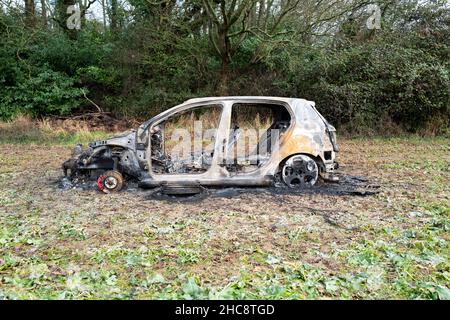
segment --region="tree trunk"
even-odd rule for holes
[[[110,28],[112,32],[113,32],[117,31],[118,23],[118,4],[117,0],[111,0],[110,17]]]
[[[86,23],[86,19],[87,1],[79,0],[78,3],[80,11],[80,18],[81,26],[84,26]]]
[[[266,3],[265,5],[265,0],[261,0],[260,2],[259,0],[259,9],[258,13],[257,26],[260,27],[264,18],[265,13],[265,9]]]
[[[35,10],[35,5],[34,0],[25,0],[25,19],[26,23],[28,26],[32,26],[34,24]]]
[[[230,73],[229,67],[229,63],[227,60],[223,60],[222,59],[220,76],[217,91],[219,96],[225,96],[229,95],[229,71]]]
[[[40,0],[41,6],[41,14],[42,22],[45,27],[47,26],[47,12],[46,1],[44,0]]]
[[[58,23],[60,26],[72,40],[76,38],[77,30],[75,29],[69,29],[67,25],[67,24],[69,17],[73,14],[67,12],[68,7],[71,6],[75,5],[75,1],[77,0],[57,0],[56,8],[57,14],[57,19]]]
[[[223,29],[218,31],[218,37],[221,54],[220,59],[221,57],[221,70],[218,88],[217,88],[219,95],[224,96],[229,95],[229,87],[228,89],[229,82],[229,78],[230,68],[229,66],[231,62],[231,44],[230,39],[228,35],[228,29]]]
[[[106,4],[105,0],[102,0],[102,9],[103,19],[104,33],[106,30]]]

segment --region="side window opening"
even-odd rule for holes
[[[198,174],[206,172],[211,166],[214,153],[214,147],[217,135],[217,130],[219,125],[222,112],[222,105],[212,105],[200,106],[176,113],[170,116],[155,127],[151,136],[152,152],[152,172],[158,174]]]
[[[274,146],[291,125],[291,115],[283,105],[258,103],[238,103],[233,105],[232,109],[230,135],[228,142],[228,147],[226,161],[225,165],[230,172],[239,173],[247,173],[253,171],[267,163],[271,157]]]

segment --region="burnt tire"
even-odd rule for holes
[[[161,193],[166,195],[183,196],[190,196],[198,194],[203,192],[202,186],[198,185],[194,185],[172,184],[164,184],[161,189]]]
[[[288,159],[283,165],[281,173],[283,182],[290,188],[306,188],[314,186],[318,179],[319,175],[319,168],[315,160],[310,157],[306,155],[295,155]]]
[[[124,184],[124,180],[123,176],[120,172],[113,170],[109,171],[107,171],[100,176],[97,181],[97,185],[99,190],[104,192],[105,193],[117,192],[121,190],[122,189]]]

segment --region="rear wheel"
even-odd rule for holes
[[[310,187],[314,186],[318,179],[319,171],[317,164],[312,158],[306,155],[295,155],[288,159],[285,163],[282,169],[282,178],[285,184],[291,188],[299,188]]]
[[[107,171],[98,178],[97,183],[98,189],[106,193],[115,192],[119,192],[122,188],[124,183],[124,179],[121,173],[117,171],[113,170],[109,171]]]

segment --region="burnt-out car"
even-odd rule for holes
[[[315,108],[315,103],[304,99],[272,97],[212,97],[192,99],[165,111],[150,119],[134,130],[104,140],[92,142],[85,150],[80,144],[76,146],[70,159],[63,163],[64,174],[72,178],[81,176],[96,179],[99,189],[106,192],[119,191],[129,179],[137,181],[140,187],[147,188],[162,186],[168,189],[184,191],[207,186],[266,186],[282,183],[292,188],[311,187],[318,181],[319,177],[326,179],[334,179],[333,173],[338,166],[335,159],[338,148],[336,137],[336,131]]]

